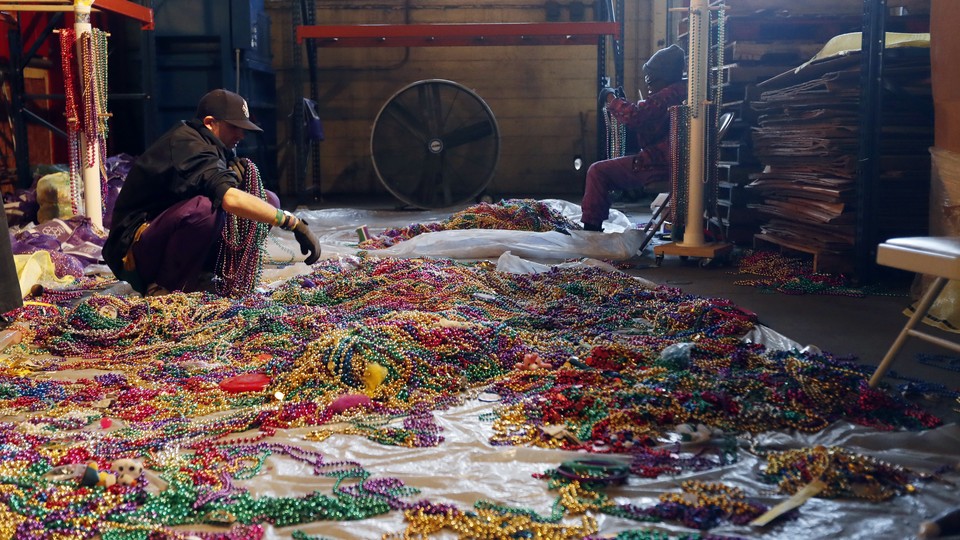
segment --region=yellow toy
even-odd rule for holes
[[[363,376],[363,380],[365,388],[365,393],[372,398],[377,388],[387,377],[389,373],[388,370],[379,364],[373,363],[368,363],[365,367]]]

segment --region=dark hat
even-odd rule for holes
[[[669,47],[657,51],[643,66],[643,72],[650,79],[668,82],[674,82],[682,79],[685,56],[684,50],[674,43]]]
[[[200,100],[197,108],[196,117],[201,119],[207,116],[211,116],[235,126],[246,130],[262,132],[260,127],[250,121],[249,109],[246,101],[239,95],[225,89],[216,89],[205,94]]]

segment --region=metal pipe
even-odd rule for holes
[[[690,111],[689,138],[688,196],[686,218],[682,241],[677,244],[686,247],[699,247],[704,245],[704,185],[708,178],[705,168],[707,113],[707,87],[709,80],[709,52],[710,40],[709,29],[710,13],[707,0],[691,0],[689,22],[688,81],[688,102]]]

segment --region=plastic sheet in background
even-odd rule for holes
[[[610,210],[610,220],[604,223],[605,234],[572,230],[570,235],[557,232],[538,233],[526,231],[492,230],[454,230],[425,233],[385,249],[367,251],[368,255],[382,257],[428,257],[470,260],[496,259],[503,253],[509,251],[516,255],[531,259],[553,261],[587,257],[605,260],[626,260],[636,255],[643,240],[642,234],[622,211]],[[338,209],[297,210],[297,216],[307,220],[311,230],[321,243],[323,258],[353,256],[359,254],[357,229],[365,225],[371,236],[377,236],[386,230],[405,227],[412,224],[436,223],[448,219],[455,209],[425,211]],[[266,243],[266,263],[277,265],[291,264],[304,260],[291,234],[273,229]],[[578,205],[563,200],[541,200],[549,207],[574,223],[579,223],[581,213]]]

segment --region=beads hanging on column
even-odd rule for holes
[[[92,48],[92,57],[95,63],[94,68],[94,90],[92,99],[95,103],[96,117],[96,141],[101,159],[105,159],[107,155],[107,140],[109,132],[108,121],[112,114],[108,112],[108,62],[107,55],[108,47],[107,43],[108,33],[98,29],[93,29],[91,42]],[[101,198],[102,210],[105,211],[108,193],[106,178],[101,178]]]
[[[101,157],[106,156],[107,120],[110,115],[107,111],[107,33],[97,29],[77,35],[73,29],[64,29],[60,31],[61,61],[64,76],[66,129],[68,140],[68,154],[72,212],[76,215],[82,214],[80,207],[82,177],[80,172],[86,167],[94,167],[98,151]],[[101,203],[106,204],[106,184],[101,177]],[[87,142],[85,155],[81,156],[81,130]]]
[[[688,169],[690,152],[689,148],[690,140],[689,134],[690,114],[691,107],[684,105],[678,105],[670,108],[670,132],[669,139],[670,143],[671,159],[674,165],[671,169],[671,202],[668,208],[670,221],[675,224],[681,222],[686,213],[688,194],[689,171]]]
[[[71,208],[75,216],[79,215],[80,187],[81,182],[79,162],[80,146],[79,134],[80,124],[78,106],[78,94],[76,86],[75,63],[76,34],[72,29],[65,29],[60,32],[61,61],[64,80],[65,94],[65,109],[70,187]]]
[[[721,6],[716,9],[716,21],[715,25],[716,33],[716,46],[711,48],[714,52],[708,91],[709,103],[707,107],[707,115],[713,126],[709,131],[707,139],[708,145],[706,149],[707,163],[707,172],[705,176],[708,183],[705,200],[709,211],[716,213],[715,206],[719,196],[719,183],[720,179],[719,170],[720,142],[719,138],[720,118],[723,106],[725,32],[725,8]]]

